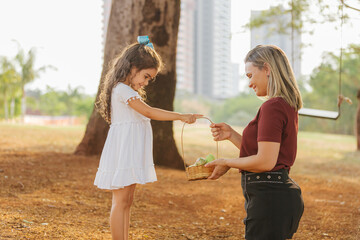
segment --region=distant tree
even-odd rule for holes
[[[262,103],[262,101],[254,96],[252,93],[243,93],[233,98],[230,98],[226,100],[219,106],[213,109],[212,110],[212,115],[215,122],[223,122],[225,121],[231,124],[245,126],[253,119]]]
[[[357,95],[358,105],[356,117],[356,130],[357,146],[357,150],[360,151],[360,89],[358,89]]]
[[[10,102],[16,95],[17,89],[19,88],[20,84],[20,77],[17,73],[14,65],[10,60],[5,57],[1,57],[0,60],[0,90],[3,96],[4,116],[6,120],[9,118],[9,109],[8,105],[10,99]]]
[[[360,12],[360,8],[355,7],[351,4],[349,4],[343,0],[340,0],[343,5],[347,8]],[[360,2],[359,0],[358,0],[359,4]]]
[[[41,99],[42,92],[38,89],[33,89],[35,90],[26,90],[26,101],[27,111],[31,112],[33,114],[37,114],[41,115],[41,113],[42,113],[40,109]]]
[[[32,82],[37,78],[39,77],[40,73],[44,71],[48,68],[56,69],[56,68],[50,65],[39,67],[41,68],[35,69],[36,52],[36,48],[31,48],[26,54],[24,50],[24,49],[21,48],[19,44],[18,43],[18,48],[19,48],[18,52],[15,58],[18,66],[19,68],[19,73],[21,81],[20,80],[21,92],[21,113],[22,119],[23,121],[26,110],[26,102],[25,89],[25,85]]]
[[[309,84],[312,89],[312,91],[303,95],[305,103],[309,102],[313,103],[311,107],[316,108],[337,111],[337,102],[339,87],[339,57],[332,53],[325,53],[323,62],[316,68],[313,71],[310,78]],[[357,89],[360,89],[360,56],[359,45],[350,45],[343,54],[342,59],[342,66],[341,91],[343,95],[351,99],[356,100]],[[312,130],[321,130],[331,132],[346,134],[352,134],[354,129],[355,124],[354,122],[356,111],[356,106],[344,104],[341,107],[341,117],[336,121],[328,121],[320,119],[302,119],[301,123],[303,129]]]
[[[78,86],[73,88],[69,85],[67,89],[67,91],[63,91],[61,95],[59,100],[64,103],[65,103],[66,107],[66,112],[64,113],[65,115],[74,116],[85,116],[89,118],[92,111],[93,104],[94,100],[94,97],[92,96],[87,95],[83,93],[83,87]]]
[[[66,91],[61,90],[57,90],[48,86],[43,94],[39,89],[31,90],[27,90],[26,93],[27,108],[33,113],[36,114],[56,116],[60,116],[64,115],[71,116],[77,116],[81,117],[85,116],[89,118],[92,111],[94,100],[94,96],[86,94],[82,92],[82,87],[77,87],[73,88],[69,86]]]
[[[63,98],[64,92],[60,91],[56,91],[55,89],[48,86],[47,87],[45,94],[41,94],[39,104],[40,102],[39,108],[40,112],[45,115],[56,116],[65,115],[65,112],[66,114],[68,108],[67,104],[63,101],[60,100]]]
[[[93,105],[95,98],[95,96],[87,95],[82,95],[80,99],[78,99],[75,105],[75,109],[74,112],[75,116],[86,116],[88,122],[88,119],[89,121],[93,109]]]
[[[273,29],[273,32],[280,33],[286,33],[290,34],[292,29],[302,33],[306,32],[311,34],[314,31],[310,28],[306,29],[304,27],[306,23],[311,24],[322,24],[322,23],[339,21],[342,17],[345,22],[349,19],[348,15],[342,13],[342,7],[360,11],[346,3],[342,0],[338,1],[337,8],[331,8],[328,1],[319,0],[315,1],[309,0],[283,0],[281,5],[279,1],[277,6],[272,7],[268,10],[263,12],[258,16],[251,19],[244,27],[251,28],[257,28],[267,24],[271,21],[276,20],[277,29]],[[277,18],[275,17],[281,15],[291,15],[290,21],[284,21],[284,19]],[[316,8],[316,11],[312,10],[312,6]]]
[[[335,29],[341,26],[340,21],[346,22],[350,20],[348,14],[344,13],[343,8],[356,9],[347,4],[343,0],[339,0],[336,7],[336,3],[329,4],[329,1],[317,0],[318,1],[306,0],[284,0],[279,2],[277,6],[271,7],[269,10],[263,11],[257,16],[250,19],[249,23],[244,26],[251,29],[261,27],[270,23],[276,23],[276,28],[269,29],[269,35],[276,33],[284,34],[290,36],[293,42],[295,38],[295,33],[305,34],[303,33],[313,34],[314,30],[312,26],[331,22],[340,23],[335,25]],[[301,58],[301,50],[298,56],[295,56],[295,50],[293,49],[289,58],[293,62],[297,58]],[[301,42],[300,48],[313,46],[311,42]],[[299,83],[306,82],[306,79],[302,78],[297,79]],[[280,18],[278,17],[283,15],[290,15],[291,18]],[[293,44],[290,45],[293,48],[298,47]],[[288,21],[284,20],[288,19]]]
[[[105,46],[103,69],[99,87],[102,86],[104,77],[106,73],[109,61],[117,54],[125,44],[135,42],[138,35],[149,35],[150,39],[153,43],[157,52],[161,55],[166,65],[166,69],[157,77],[156,81],[147,86],[147,102],[152,106],[168,110],[173,110],[173,102],[175,94],[176,80],[176,68],[175,70],[177,36],[180,13],[180,0],[147,0],[143,1],[121,0],[113,0],[110,15]],[[175,168],[184,168],[183,163],[176,147],[174,138],[173,137],[172,122],[151,121],[154,136],[153,147],[154,160],[155,164]],[[84,137],[74,153],[79,154],[97,154],[101,153],[107,134],[109,127],[94,108],[86,129]]]
[[[79,86],[72,89],[70,85],[68,85],[67,90],[62,92],[62,96],[60,98],[61,101],[64,102],[67,108],[65,115],[69,115],[70,116],[75,114],[75,110],[76,104],[81,98],[82,94],[81,92],[82,90],[84,88]]]

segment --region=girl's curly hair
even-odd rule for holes
[[[144,69],[148,69],[153,68],[158,70],[159,73],[162,70],[163,64],[161,57],[156,52],[154,49],[146,45],[137,43],[133,43],[122,50],[122,52],[111,61],[103,83],[100,87],[100,93],[95,104],[96,109],[108,124],[111,124],[111,98],[112,90],[117,84],[121,82],[125,82],[133,67],[135,67],[138,72]],[[143,89],[139,89],[138,92],[142,97],[145,97],[145,92]]]

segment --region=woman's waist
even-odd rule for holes
[[[289,178],[289,171],[286,169],[280,169],[273,171],[256,173],[254,172],[243,171],[241,172],[242,176],[242,180],[247,184],[254,183],[262,183],[266,182],[271,183],[282,183],[286,182]]]

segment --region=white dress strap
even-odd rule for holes
[[[140,95],[134,90],[129,86],[123,83],[121,83],[117,85],[114,92],[115,94],[119,95],[119,100],[127,104],[131,101],[138,99],[141,99]]]

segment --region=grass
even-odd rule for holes
[[[0,123],[0,135],[1,133],[0,143],[1,149],[7,151],[15,151],[48,152],[57,152],[70,153],[74,151],[76,146],[80,142],[86,126],[41,126],[14,124]],[[16,149],[12,149],[14,145],[16,145]]]

